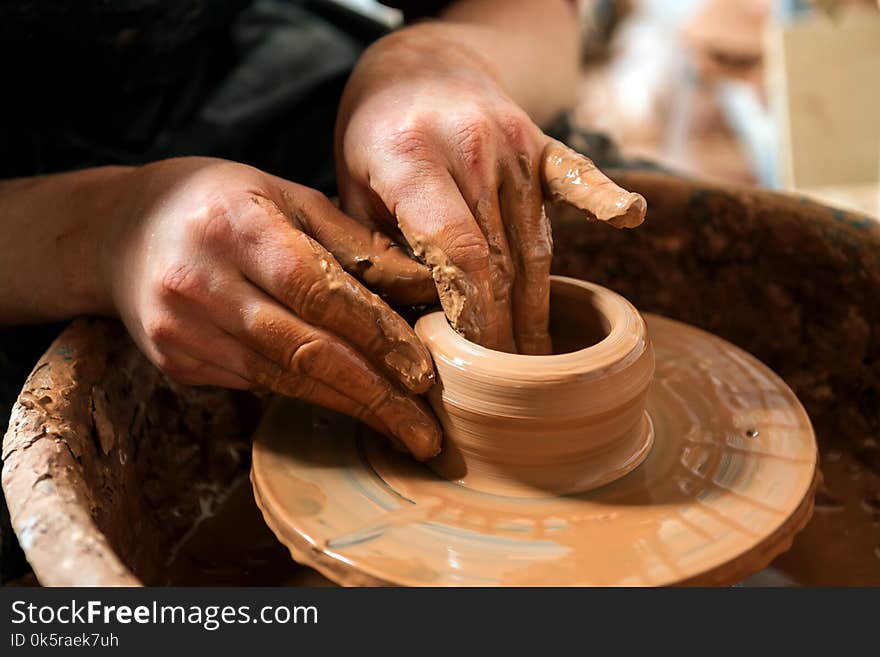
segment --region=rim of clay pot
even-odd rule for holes
[[[537,376],[553,380],[580,370],[584,376],[599,376],[609,366],[621,367],[627,365],[619,359],[619,350],[623,345],[630,351],[645,342],[646,331],[645,323],[634,306],[623,297],[605,287],[586,281],[569,277],[553,275],[551,279],[551,298],[567,291],[588,291],[593,294],[593,306],[610,325],[604,338],[592,344],[577,350],[546,355],[528,355],[505,352],[489,349],[468,340],[453,329],[442,311],[432,312],[420,318],[417,323],[425,326],[425,335],[431,339],[435,332],[443,332],[443,338],[454,342],[456,356],[447,360],[450,365],[464,371],[494,373],[499,369],[498,363],[510,366],[520,365],[528,369],[528,373],[511,372],[507,377],[513,380],[527,379],[531,382]]]
[[[551,279],[551,309],[554,299],[589,296],[589,301],[603,321],[606,336],[595,343],[574,351],[547,355],[522,355],[492,350],[467,340],[451,327],[443,312],[439,311],[425,315],[416,322],[415,330],[431,353],[436,365],[452,388],[466,387],[469,392],[467,398],[456,395],[447,384],[443,386],[443,402],[462,408],[485,408],[488,413],[503,412],[513,417],[530,416],[525,408],[499,408],[497,393],[500,386],[505,385],[515,389],[527,385],[538,398],[531,400],[529,406],[540,405],[560,417],[589,413],[619,405],[622,398],[629,398],[645,388],[653,377],[653,363],[633,376],[633,365],[652,349],[646,325],[636,308],[623,297],[603,286],[573,278],[553,275]],[[552,393],[564,381],[572,384],[587,383],[599,378],[607,379],[609,385],[593,391],[589,398],[581,400],[577,409],[572,409],[567,401]],[[504,397],[501,402],[508,405],[512,400]]]

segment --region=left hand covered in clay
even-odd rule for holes
[[[381,39],[366,51],[348,82],[337,121],[336,138],[338,180],[343,211],[362,222],[388,230],[399,229],[415,256],[430,267],[445,313],[454,327],[468,339],[495,350],[543,355],[552,351],[548,328],[550,267],[552,255],[551,228],[543,207],[544,199],[568,202],[587,211],[589,216],[620,226],[637,226],[645,216],[644,198],[618,188],[588,160],[547,136],[508,95],[489,62],[466,48],[405,30]]]

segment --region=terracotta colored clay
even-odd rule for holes
[[[267,522],[295,558],[342,584],[455,585],[661,585],[677,583],[731,584],[761,569],[790,545],[793,536],[809,520],[817,477],[817,449],[808,417],[794,395],[776,375],[747,353],[709,334],[668,319],[645,316],[656,353],[656,373],[645,403],[655,429],[654,445],[645,461],[626,476],[596,490],[567,496],[515,497],[484,492],[443,478],[364,434],[348,419],[284,400],[269,410],[256,434],[252,475],[256,497]]]
[[[432,468],[446,478],[483,491],[500,494],[539,497],[583,491],[600,486],[629,472],[646,457],[652,440],[651,422],[644,412],[645,394],[654,371],[654,356],[643,320],[631,303],[607,289],[574,279],[553,277],[551,292],[551,332],[555,337],[556,355],[532,356],[496,352],[467,341],[450,327],[441,311],[419,318],[415,330],[432,354],[439,380],[428,397],[445,430],[442,454],[430,462]]]
[[[553,140],[543,151],[542,176],[546,198],[553,203],[564,203],[586,213],[591,217],[619,228],[630,228],[638,226],[644,221],[647,209],[646,201],[640,194],[626,191],[600,171],[592,161],[558,141]]]
[[[12,411],[9,428],[4,439],[2,484],[12,523],[25,554],[41,584],[59,586],[97,586],[165,583],[167,568],[179,545],[220,505],[248,462],[249,445],[245,439],[252,429],[258,405],[242,393],[210,388],[189,388],[170,383],[138,350],[119,321],[79,319],[61,334],[36,365],[26,382]]]

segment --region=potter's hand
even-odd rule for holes
[[[622,225],[639,223],[644,214],[644,199],[621,191],[586,160],[545,135],[507,94],[490,64],[464,46],[445,43],[430,30],[400,31],[374,44],[363,56],[347,84],[337,124],[337,164],[342,205],[348,214],[367,224],[399,229],[416,256],[430,268],[445,312],[453,326],[467,338],[490,348],[530,354],[548,353],[549,276],[552,253],[551,229],[542,207],[546,193],[550,199],[567,201],[587,210],[590,216]]]
[[[440,430],[424,403],[412,394],[427,391],[434,379],[430,357],[407,323],[343,269],[347,268],[400,302],[415,303],[434,298],[429,273],[383,237],[346,217],[320,193],[239,164],[203,158],[184,158],[156,163],[127,172],[122,184],[130,191],[121,201],[114,229],[105,248],[107,277],[114,305],[143,352],[170,377],[185,384],[268,389],[348,413],[401,442],[418,458],[429,458],[440,449]]]
[[[381,40],[365,53],[347,85],[337,125],[337,158],[341,201],[346,212],[363,221],[399,227],[416,256],[430,267],[445,313],[455,327],[468,338],[490,348],[541,354],[549,349],[547,326],[551,240],[549,225],[542,211],[542,191],[537,166],[546,138],[522,110],[510,100],[486,65],[466,50],[452,53],[412,39],[403,31]]]

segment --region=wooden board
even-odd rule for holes
[[[860,184],[877,184],[880,179],[880,12],[869,10],[845,12],[835,18],[819,15],[785,26],[776,25],[769,29],[767,51],[767,85],[773,110],[780,129],[781,143],[780,168],[784,185],[790,189]]]

